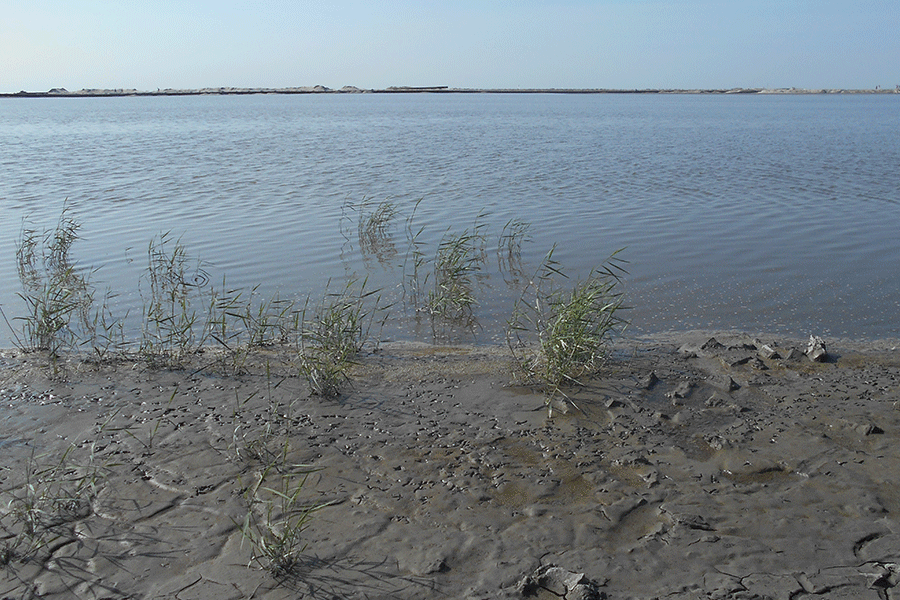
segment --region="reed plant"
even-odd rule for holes
[[[427,306],[429,314],[451,321],[467,321],[473,318],[473,309],[476,304],[475,289],[476,278],[485,261],[485,236],[483,232],[484,224],[477,221],[483,216],[479,215],[472,229],[467,229],[457,234],[448,233],[442,239],[438,246],[434,261],[433,285],[428,297]]]
[[[159,432],[160,426],[164,423],[171,424],[169,416],[178,390],[177,387],[171,394],[166,406],[158,417],[152,420],[148,419],[141,420],[147,425],[145,432],[140,435],[133,430],[134,426],[123,427],[121,430],[143,446],[145,456],[149,456],[152,452],[154,447],[154,442]]]
[[[378,340],[372,337],[372,328],[376,325],[382,326],[387,318],[390,306],[381,306],[379,290],[365,290],[365,279],[359,284],[350,279],[341,291],[333,294],[327,293],[319,303],[312,305],[308,299],[302,313],[302,329],[299,339],[299,372],[308,383],[313,394],[328,397],[337,397],[349,379],[349,370],[359,352],[370,342],[377,346]]]
[[[524,243],[531,241],[531,224],[518,218],[514,218],[507,221],[504,225],[498,238],[497,252],[498,266],[499,273],[511,275],[515,281],[524,276],[522,264],[522,248]]]
[[[547,403],[552,415],[552,402],[558,394],[565,397],[564,388],[570,385],[581,385],[582,378],[596,373],[608,357],[608,344],[611,336],[623,330],[628,324],[620,312],[624,309],[620,283],[625,271],[618,251],[596,268],[584,279],[569,287],[562,284],[567,277],[553,256],[554,248],[546,256],[515,306],[507,327],[507,342],[521,373],[527,381],[536,382],[545,389]]]
[[[30,454],[26,460],[22,472],[17,474],[8,466],[2,466],[0,470],[10,472],[14,484],[5,486],[1,493],[3,506],[0,511],[0,565],[8,566],[15,560],[26,561],[54,542],[62,534],[57,530],[60,526],[85,518],[91,513],[92,502],[105,478],[107,466],[100,466],[95,463],[92,447],[87,464],[78,465],[73,458],[73,447],[69,446],[60,456]]]
[[[245,367],[250,354],[250,346],[242,339],[246,333],[244,329],[238,326],[239,319],[245,309],[242,302],[243,290],[228,290],[223,276],[222,293],[211,292],[213,301],[210,306],[211,314],[208,319],[209,325],[209,337],[220,345],[223,351],[218,357],[224,376],[244,374]]]
[[[249,543],[251,550],[250,566],[255,565],[267,571],[276,579],[283,580],[295,576],[302,563],[302,554],[307,546],[303,533],[308,528],[314,513],[329,505],[303,502],[301,494],[310,474],[320,470],[308,465],[294,465],[290,470],[277,473],[274,468],[268,467],[257,475],[256,482],[245,491],[244,495],[247,505],[247,512],[242,522],[237,524],[244,540]],[[275,485],[266,485],[268,477],[275,473],[277,478]]]
[[[246,407],[250,401],[257,397],[259,392],[254,392],[241,401],[236,391],[235,403],[232,413],[232,441],[230,445],[230,453],[238,463],[254,462],[262,465],[267,469],[273,468],[280,470],[286,465],[294,406],[293,400],[286,408],[276,401],[273,391],[287,379],[283,378],[273,384],[273,375],[268,361],[265,366],[267,402],[262,419],[262,429],[251,429],[248,424],[260,420],[247,418]]]
[[[254,301],[258,291],[258,285],[250,290],[248,302],[242,306],[242,311],[232,315],[240,321],[246,334],[246,344],[251,347],[264,347],[289,343],[298,332],[299,326],[298,314],[295,310],[295,301],[280,298],[277,293],[267,298],[260,298],[258,302]]]
[[[281,299],[277,293],[267,298],[258,294],[259,286],[255,286],[246,293],[242,290],[229,290],[219,294],[214,293],[213,316],[209,319],[210,335],[224,350],[222,365],[226,374],[240,374],[244,372],[247,360],[254,349],[286,344],[296,341],[299,331],[299,312],[295,310],[295,301]],[[227,289],[223,280],[222,289]]]
[[[127,319],[127,313],[120,318],[114,315],[110,307],[110,303],[117,295],[108,288],[99,303],[94,300],[94,287],[89,290],[91,300],[83,306],[81,313],[81,329],[84,333],[82,344],[90,347],[92,360],[99,363],[109,360],[128,347],[128,342],[125,330],[125,319]]]
[[[428,260],[424,249],[425,243],[420,239],[425,229],[425,226],[415,226],[415,220],[416,214],[423,199],[419,198],[414,205],[412,210],[406,220],[405,232],[407,240],[407,250],[404,258],[402,282],[404,306],[418,308],[421,303],[424,287],[427,283],[428,275],[426,269]]]
[[[93,300],[93,293],[89,277],[76,267],[70,256],[71,247],[78,238],[79,223],[69,215],[68,209],[64,208],[54,229],[41,231],[24,225],[16,247],[17,272],[23,290],[19,295],[26,305],[27,315],[13,318],[22,321],[21,336],[15,336],[18,343],[24,350],[48,352],[51,359],[56,359],[64,348],[76,347],[79,340],[77,328],[79,315],[89,314]]]
[[[144,276],[141,292],[143,303],[143,319],[139,352],[152,367],[178,367],[188,355],[201,349],[209,338],[216,315],[215,309],[218,300],[216,291],[208,286],[209,278],[203,263],[198,259],[190,257],[180,239],[174,239],[168,232],[150,241],[148,249],[148,266]]]
[[[390,233],[390,228],[398,212],[396,205],[392,200],[384,200],[376,205],[374,209],[369,210],[369,204],[364,202],[360,211],[358,223],[358,239],[363,256],[375,256],[380,263],[384,263],[395,256],[397,252]]]
[[[303,535],[315,512],[329,504],[306,502],[301,496],[308,477],[321,469],[311,465],[290,463],[291,447],[290,443],[293,402],[286,408],[277,403],[273,392],[285,379],[273,383],[271,369],[266,364],[266,383],[267,403],[261,419],[251,419],[246,416],[247,406],[260,392],[255,392],[241,400],[236,391],[235,404],[232,414],[233,428],[231,448],[234,460],[251,468],[254,482],[246,487],[239,483],[246,506],[246,512],[242,520],[234,523],[242,534],[242,545],[248,542],[251,552],[249,567],[254,565],[267,571],[276,579],[283,580],[297,575],[297,569],[302,563],[302,555],[307,545]],[[248,423],[262,420],[262,428],[249,429]]]

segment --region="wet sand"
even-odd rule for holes
[[[0,354],[0,451],[0,511],[9,561],[0,568],[0,598],[222,599],[231,598],[612,598],[900,598],[900,428],[900,352],[891,344],[828,341],[829,360],[820,364],[805,357],[806,340],[698,332],[620,342],[604,373],[570,395],[577,408],[558,406],[549,418],[541,391],[513,383],[508,355],[503,349],[390,344],[361,359],[345,395],[335,400],[310,396],[305,383],[294,375],[287,356],[269,350],[254,357],[244,374],[227,374],[211,352],[181,371],[155,371],[129,360],[100,366],[72,361],[51,379],[41,356],[9,351]],[[241,533],[250,491],[299,482],[294,465],[314,465],[297,502],[319,506],[302,535],[306,548],[289,576],[276,578],[252,561],[252,546]],[[94,472],[93,486],[65,507],[45,502],[37,521],[41,544],[29,553],[15,499],[27,496],[26,475],[61,464],[55,473],[69,482]],[[254,522],[279,521],[279,511],[257,502]]]

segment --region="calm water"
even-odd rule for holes
[[[583,275],[617,248],[629,262],[626,286],[634,332],[718,328],[863,338],[900,338],[900,96],[814,96],[474,95],[348,95],[0,100],[0,303],[9,317],[23,313],[15,267],[15,243],[25,218],[41,228],[53,226],[65,202],[83,227],[73,251],[81,266],[100,267],[93,281],[120,294],[113,305],[135,327],[140,310],[139,281],[150,239],[165,231],[181,237],[190,253],[207,261],[212,281],[296,297],[320,293],[327,281],[369,275],[369,285],[396,297],[407,247],[403,220],[421,198],[415,222],[430,253],[444,232],[471,227],[479,212],[486,211],[488,258],[478,292],[480,329],[462,336],[486,343],[496,340],[516,293],[497,269],[496,237],[508,219],[518,217],[533,224],[522,258],[532,268],[555,242],[556,256],[573,276]],[[401,212],[389,230],[397,254],[368,255],[360,250],[354,206],[364,201],[393,200]],[[398,309],[387,333],[393,338],[430,339],[431,328]],[[0,323],[0,346],[10,346],[9,331]]]

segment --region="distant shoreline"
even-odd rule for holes
[[[685,89],[562,89],[556,88],[542,89],[536,88],[502,89],[454,88],[447,86],[394,86],[383,89],[365,89],[349,86],[333,89],[319,85],[306,87],[272,88],[238,88],[230,87],[187,89],[159,89],[155,91],[142,91],[134,89],[85,89],[71,92],[63,88],[55,88],[47,91],[37,92],[22,91],[14,93],[1,93],[0,98],[58,98],[157,96],[243,95],[279,94],[284,95],[311,94],[407,94],[414,93],[473,94],[477,93],[490,94],[678,94],[711,95],[742,94],[765,95],[856,94],[900,94],[900,86],[894,89],[821,89],[775,88]]]

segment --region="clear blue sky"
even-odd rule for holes
[[[371,0],[256,0],[0,0],[0,92],[43,91],[53,88],[114,88],[285,87],[314,85],[382,88],[394,85],[442,85],[485,88],[719,88],[746,87],[867,88],[900,85],[900,1],[896,0]]]

